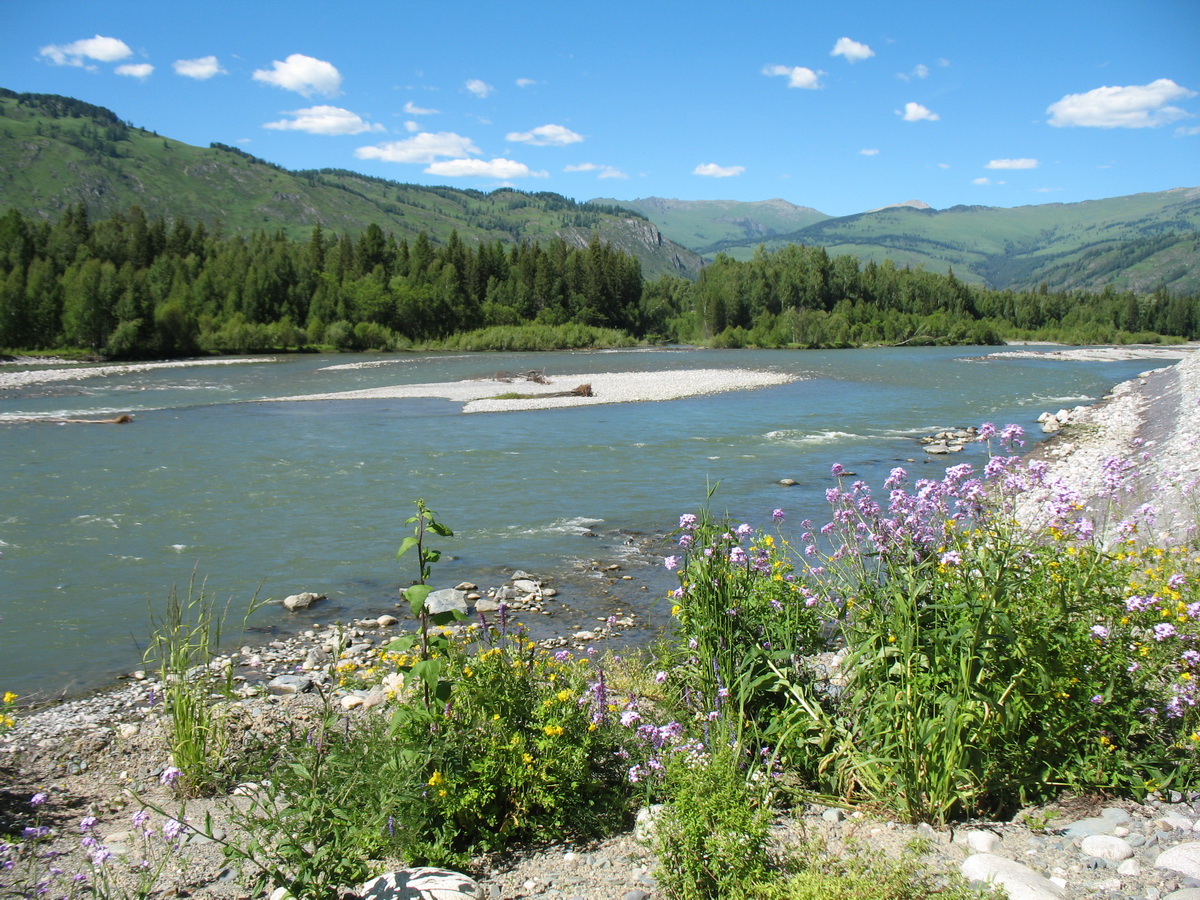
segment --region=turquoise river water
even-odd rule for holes
[[[787,510],[790,527],[806,516],[821,520],[830,463],[837,461],[878,487],[892,465],[907,463],[916,474],[939,474],[947,459],[927,459],[915,439],[934,430],[989,421],[1018,423],[1035,432],[1038,413],[1093,400],[1152,364],[983,358],[981,348],[902,348],[824,352],[651,350],[588,353],[281,357],[227,365],[214,363],[92,376],[81,367],[70,380],[0,390],[0,688],[37,695],[94,688],[139,665],[152,611],[159,611],[173,584],[184,594],[193,573],[212,595],[239,611],[254,593],[277,599],[302,590],[325,592],[331,599],[304,617],[267,606],[251,621],[255,634],[394,610],[399,587],[412,581],[414,563],[394,559],[414,499],[421,496],[456,533],[433,577],[439,588],[467,579],[494,586],[514,567],[556,580],[562,591],[557,626],[573,630],[619,609],[661,626],[668,575],[660,566],[628,554],[628,541],[671,531],[679,514],[702,506],[709,485],[720,482],[713,506],[752,523],[768,524],[773,508]],[[409,383],[452,381],[537,369],[555,375],[722,367],[767,369],[802,376],[783,386],[672,401],[465,415],[458,403],[427,399],[279,402],[280,397]],[[24,417],[109,415],[132,412],[136,422],[121,427],[17,422]],[[623,563],[633,582],[613,586],[590,571],[590,563]],[[982,449],[972,448],[952,462],[982,459]]]

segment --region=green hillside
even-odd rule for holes
[[[830,255],[851,254],[866,262],[890,259],[900,266],[919,266],[938,273],[952,269],[959,278],[999,289],[1033,288],[1045,283],[1049,288],[1102,290],[1106,287],[1148,294],[1160,286],[1181,294],[1200,293],[1200,188],[1178,188],[1174,190],[1068,204],[1049,204],[1011,208],[960,206],[942,210],[895,207],[839,218],[827,218],[785,234],[727,240],[701,248],[706,255],[722,252],[736,259],[749,259],[760,243],[773,250],[793,242],[824,247]]]
[[[372,223],[400,238],[426,232],[435,243],[444,244],[455,229],[468,244],[546,242],[556,237],[575,247],[586,248],[593,235],[640,260],[646,278],[667,274],[694,277],[702,263],[696,254],[673,243],[644,217],[596,204],[581,204],[556,194],[503,189],[491,192],[403,184],[341,170],[289,171],[227,146],[195,147],[127,124],[107,109],[56,95],[18,94],[0,88],[0,210],[11,208],[45,219],[57,218],[73,204],[82,201],[93,218],[103,218],[139,205],[148,216],[203,222],[228,234],[278,229],[291,238],[305,238],[317,224],[328,233],[360,234]]]
[[[757,242],[790,233],[830,217],[812,208],[797,206],[781,199],[751,202],[723,200],[687,201],[651,197],[627,201],[599,199],[590,202],[632,210],[652,221],[671,240],[704,255],[726,242],[746,240]]]

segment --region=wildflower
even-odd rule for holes
[[[1097,705],[1104,703],[1104,697],[1101,695],[1095,695],[1090,698],[1090,703]]]
[[[664,566],[669,571],[674,571],[680,566],[680,557],[673,555],[665,557],[664,562]]]
[[[97,817],[89,815],[80,820],[79,828],[82,833],[86,833],[95,828],[98,822]]]
[[[667,679],[667,673],[664,671],[658,671],[655,676],[655,682],[660,684],[664,683]]]
[[[694,542],[693,535],[684,533],[686,534],[681,535],[678,542],[679,546],[684,549],[690,549]]]
[[[842,477],[846,471],[840,463],[834,463],[831,467],[830,474],[834,477]]]
[[[167,766],[160,775],[160,781],[163,785],[172,786],[183,774],[182,770],[174,766]]]
[[[162,830],[164,839],[170,842],[177,839],[184,829],[184,824],[177,819],[169,818],[163,823]]]
[[[636,710],[629,709],[621,713],[620,720],[620,724],[624,727],[629,727],[642,719],[640,715]]]
[[[5,692],[3,696],[3,703],[7,705],[8,704],[12,704],[18,697],[17,693],[11,692]]]
[[[1097,624],[1091,627],[1091,634],[1099,640],[1106,640],[1109,636],[1109,630],[1105,626]]]
[[[957,551],[948,551],[943,554],[940,559],[940,564],[943,566],[956,566],[962,564],[962,555]]]
[[[693,514],[684,514],[680,516],[679,523],[679,528],[687,530],[694,530],[697,524],[697,517]]]
[[[428,780],[427,784],[432,787],[436,787],[442,785],[445,781],[443,774],[436,769]]]
[[[47,802],[48,798],[47,794],[43,792],[38,792],[33,795],[30,800],[30,805],[35,807],[40,806]]]
[[[136,827],[140,827],[146,824],[150,818],[149,813],[146,809],[141,809],[133,814],[131,818],[132,822]],[[94,817],[88,817],[94,821],[92,823],[94,826],[95,822]],[[81,823],[81,830],[83,826],[83,823]]]
[[[729,559],[730,563],[737,565],[742,565],[746,563],[747,557],[745,550],[739,546],[735,546],[730,550]]]
[[[1160,623],[1153,626],[1154,640],[1161,642],[1176,634],[1176,630],[1174,625],[1170,623]]]
[[[550,725],[543,728],[544,733],[548,736],[553,737],[561,736],[564,732],[564,728],[560,725]]]
[[[781,523],[785,521],[786,515],[784,511],[780,508],[775,508],[772,513],[772,518],[774,522]]]
[[[745,538],[752,534],[754,529],[749,524],[743,523],[737,526],[734,532],[735,536],[739,539]]]

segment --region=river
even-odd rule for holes
[[[394,557],[419,496],[456,532],[432,578],[438,588],[466,579],[494,587],[515,567],[555,581],[564,608],[547,627],[575,629],[619,610],[654,628],[663,624],[667,573],[630,549],[673,527],[680,513],[696,510],[719,481],[712,506],[754,524],[768,524],[773,508],[785,509],[789,528],[806,516],[821,519],[830,463],[837,461],[877,486],[892,465],[907,464],[918,474],[940,474],[948,458],[926,458],[916,439],[935,430],[989,421],[1019,423],[1034,433],[1039,412],[1095,401],[1116,383],[1162,363],[981,358],[982,348],[892,348],[818,352],[670,349],[532,354],[299,355],[231,363],[215,360],[177,368],[74,369],[69,379],[0,389],[0,691],[37,695],[93,689],[140,665],[150,614],[160,611],[172,585],[185,595],[192,577],[231,611],[236,626],[248,599],[317,590],[330,598],[309,613],[292,615],[268,605],[250,623],[258,639],[272,631],[396,610],[397,589],[415,576],[414,562]],[[287,396],[486,377],[498,372],[546,371],[547,376],[727,367],[794,373],[798,379],[779,386],[671,401],[464,415],[459,403],[430,399],[281,402]],[[129,412],[136,420],[125,426],[81,426],[15,421],[26,417],[114,415]],[[982,460],[982,448],[971,448],[952,462]],[[619,564],[628,580],[596,570]]]

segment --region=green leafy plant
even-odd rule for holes
[[[768,849],[771,815],[762,786],[750,779],[752,770],[734,749],[724,745],[710,753],[676,753],[667,758],[665,788],[668,801],[654,827],[654,840],[660,864],[656,875],[665,897],[675,900],[727,900],[762,896],[757,886],[769,880],[770,860]]]
[[[229,747],[229,733],[225,726],[223,707],[213,699],[230,691],[232,673],[226,669],[214,670],[212,664],[218,650],[228,606],[219,609],[201,585],[198,590],[193,576],[186,599],[181,599],[175,589],[171,590],[162,617],[151,615],[152,636],[145,655],[146,663],[158,666],[168,722],[168,738],[173,764],[182,773],[173,787],[185,796],[197,796],[215,787]],[[256,598],[251,602],[247,616],[258,607]]]

